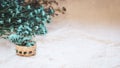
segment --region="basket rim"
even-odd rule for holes
[[[16,47],[35,47],[37,45],[30,46],[26,46],[16,45]]]

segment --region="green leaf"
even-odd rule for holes
[[[23,41],[27,41],[32,39],[32,37],[25,37],[24,36]]]
[[[10,29],[10,32],[13,32],[14,30],[14,28],[12,26]]]
[[[5,17],[4,13],[3,15],[2,13],[2,17]]]
[[[32,31],[32,29],[28,26],[23,26],[30,31]]]
[[[38,17],[36,17],[36,21],[39,22],[42,20]]]
[[[32,17],[34,17],[32,12],[30,12],[29,16]]]
[[[21,12],[17,9],[19,8],[16,8],[16,14],[20,13]]]
[[[35,14],[38,14],[38,11],[36,10],[34,10]]]
[[[21,23],[23,21],[20,19],[16,21],[19,23]]]
[[[45,12],[44,9],[41,13],[42,16],[45,16]]]
[[[9,24],[11,22],[11,18],[9,18],[8,20]]]
[[[0,24],[3,24],[3,21],[0,21]]]
[[[28,4],[27,9],[31,9],[31,6],[29,5]]]

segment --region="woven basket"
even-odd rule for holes
[[[36,45],[28,47],[24,46],[18,46],[17,44],[16,49],[16,54],[20,56],[24,56],[27,57],[32,56],[36,54]]]

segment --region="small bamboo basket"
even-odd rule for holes
[[[16,54],[20,56],[28,57],[33,56],[36,54],[36,45],[28,47],[24,46],[18,46],[17,44],[16,49]]]

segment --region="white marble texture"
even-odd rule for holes
[[[72,21],[62,21],[62,22],[55,24],[56,23],[52,23],[48,26],[49,28],[49,32],[47,35],[43,36],[36,36],[35,40],[37,41],[37,55],[32,57],[20,57],[15,55],[15,51],[14,44],[11,43],[6,40],[0,40],[0,62],[0,68],[120,68],[120,45],[119,34],[113,33],[115,31],[113,30],[112,29],[109,33],[109,29],[106,29],[106,27],[101,27],[101,30],[97,29],[94,27],[90,28],[88,24],[88,30],[86,30],[86,25],[82,25],[78,22]],[[102,32],[104,34],[98,34]],[[109,34],[111,31],[113,34]],[[94,31],[92,32],[91,30],[93,29]],[[96,31],[97,33],[93,32]],[[102,35],[105,34],[105,36]],[[68,22],[70,23],[65,23]],[[88,33],[91,32],[90,34]],[[103,38],[100,38],[101,37]]]

